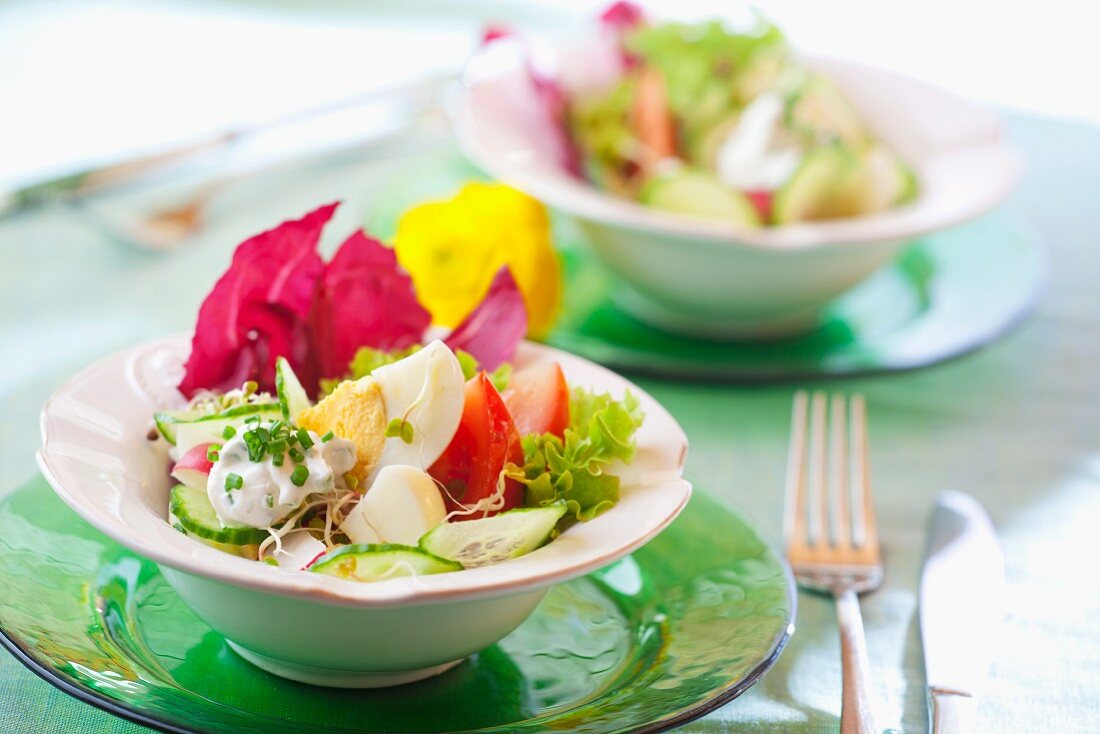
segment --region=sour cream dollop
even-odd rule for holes
[[[801,159],[802,153],[798,146],[783,142],[780,132],[780,123],[784,108],[783,99],[777,93],[769,92],[759,96],[744,109],[737,124],[730,132],[718,150],[716,160],[717,177],[726,185],[739,190],[775,190],[793,174]]]
[[[287,456],[282,466],[275,466],[269,455],[259,462],[250,461],[241,430],[223,445],[208,477],[207,488],[208,496],[218,518],[224,524],[235,524],[258,528],[267,528],[284,519],[300,506],[310,494],[331,492],[335,487],[345,487],[343,476],[354,467],[357,459],[354,444],[349,440],[335,437],[323,443],[315,433],[309,432],[314,445],[304,452],[303,464],[308,470],[308,477],[300,488],[291,481],[291,474],[297,465]],[[242,480],[240,489],[226,491],[226,479],[229,474],[240,476]]]

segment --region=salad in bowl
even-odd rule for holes
[[[247,660],[281,676],[322,685],[365,687],[393,685],[437,674],[500,639],[524,620],[551,586],[608,565],[649,541],[678,516],[691,494],[682,472],[687,443],[680,427],[654,399],[612,372],[566,353],[523,340],[529,324],[523,295],[506,266],[499,270],[480,303],[454,328],[435,327],[391,249],[360,231],[352,234],[326,263],[317,252],[318,238],[337,206],[331,204],[244,241],[200,308],[193,334],[139,345],[91,365],[58,390],[43,409],[39,465],[59,496],[99,530],[155,563],[183,601]],[[279,634],[272,634],[270,619],[280,619]]]
[[[734,222],[751,227],[865,215],[905,203],[917,195],[916,175],[910,166],[872,131],[835,83],[795,55],[778,28],[758,17],[752,27],[736,30],[717,20],[700,23],[650,22],[635,6],[619,2],[603,14],[603,36],[616,50],[604,57],[613,68],[609,79],[565,86],[563,120],[581,172],[598,186],[658,209]]]
[[[1009,196],[1023,167],[997,116],[979,106],[909,78],[852,61],[798,55],[773,26],[759,19],[748,27],[652,21],[635,5],[618,1],[586,32],[558,42],[496,29],[469,62],[451,113],[462,152],[487,173],[530,194],[575,221],[586,244],[617,280],[612,295],[618,307],[650,325],[669,332],[708,339],[769,339],[807,333],[818,327],[829,304],[889,263],[906,244],[984,215]]]

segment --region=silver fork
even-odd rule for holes
[[[874,590],[882,583],[883,573],[869,479],[866,410],[863,396],[834,394],[831,398],[818,391],[810,399],[804,391],[794,397],[788,465],[784,523],[787,555],[800,587],[835,596],[842,653],[843,693],[840,734],[877,734],[871,704],[869,665],[857,593]]]

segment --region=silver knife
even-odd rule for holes
[[[962,734],[973,731],[977,702],[994,651],[1004,614],[1005,588],[1003,556],[992,524],[986,512],[974,498],[959,492],[946,492],[939,497],[931,519],[928,549],[920,581],[920,624],[925,664],[932,734]]]

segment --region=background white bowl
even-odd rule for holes
[[[680,427],[655,400],[614,373],[579,358],[542,346],[523,343],[517,356],[517,367],[545,360],[558,360],[570,382],[619,395],[629,388],[640,398],[646,418],[638,433],[637,460],[615,472],[622,478],[622,499],[613,509],[586,523],[573,526],[552,543],[524,557],[491,566],[448,574],[402,578],[367,584],[307,573],[292,573],[217,551],[177,532],[166,523],[169,483],[166,445],[146,439],[152,411],[177,406],[183,399],[175,389],[190,344],[181,336],[128,349],[90,366],[58,390],[42,409],[39,466],[59,496],[92,525],[131,550],[156,562],[181,599],[248,660],[278,675],[315,684],[355,687],[392,685],[432,675],[499,640],[522,622],[552,585],[591,572],[635,550],[665,528],[686,505],[692,488],[680,475],[688,444]]]
[[[916,237],[962,223],[989,211],[1010,193],[1022,171],[1022,159],[1007,142],[998,119],[984,109],[906,77],[843,60],[810,59],[810,65],[837,83],[873,130],[916,169],[921,193],[912,204],[864,217],[756,229],[659,211],[606,193],[569,173],[562,165],[558,143],[535,96],[526,92],[529,76],[521,54],[499,52],[492,44],[467,66],[464,88],[452,107],[455,130],[464,153],[485,171],[575,218],[596,254],[622,281],[621,305],[642,319],[666,330],[707,337],[779,336],[812,328],[823,306],[891,260],[902,245]],[[562,65],[578,66],[584,47],[562,52]]]

